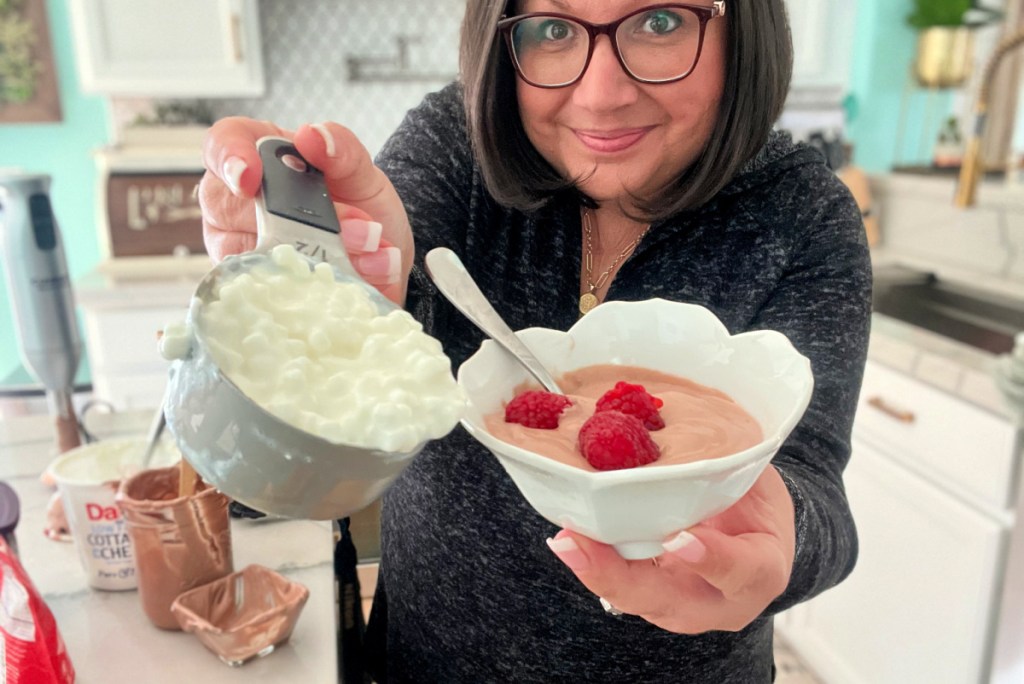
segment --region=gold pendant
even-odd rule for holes
[[[582,294],[579,300],[579,310],[581,315],[585,315],[599,304],[598,299],[592,292]]]

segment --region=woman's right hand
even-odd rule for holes
[[[356,271],[398,305],[403,303],[414,254],[413,237],[404,207],[391,182],[373,163],[369,153],[350,130],[336,123],[305,125],[293,133],[266,122],[240,117],[229,117],[214,123],[207,135],[203,151],[206,171],[200,183],[198,199],[202,210],[204,237],[208,253],[217,263],[227,256],[254,249],[257,240],[254,196],[260,191],[262,165],[256,147],[256,140],[271,135],[291,139],[302,156],[324,173],[327,186],[342,225],[342,238]],[[380,223],[382,228],[379,248],[366,250],[368,229],[373,243],[371,221]]]

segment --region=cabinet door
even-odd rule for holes
[[[860,538],[859,563],[845,582],[796,610],[781,626],[797,650],[829,684],[902,684],[925,682],[932,684],[978,684],[986,680],[990,647],[994,596],[1005,533],[1000,525],[943,492],[925,484],[862,441],[855,441],[854,454],[845,479]]]
[[[77,62],[83,90],[102,94],[177,97],[255,96],[264,93],[264,78],[260,48],[258,9],[255,0],[69,0],[74,27]]]
[[[856,9],[856,0],[785,0],[790,20],[794,49],[793,88],[798,89],[826,89],[842,94],[848,89],[852,59]]]

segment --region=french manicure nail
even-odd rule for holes
[[[362,275],[377,278],[386,278],[388,283],[397,282],[401,271],[401,251],[396,247],[387,247],[371,253],[355,257],[358,263],[358,270]]]
[[[382,223],[353,218],[339,221],[341,232],[346,244],[355,250],[367,252],[374,252],[379,249],[382,232]]]
[[[225,160],[222,170],[223,179],[233,194],[240,197],[240,187],[241,177],[248,167],[245,161],[240,158],[235,156],[231,156]]]
[[[685,562],[694,563],[701,561],[706,554],[706,547],[699,539],[692,534],[686,531],[680,531],[676,536],[662,544],[665,551],[672,554]]]
[[[559,538],[549,538],[545,541],[549,547],[556,556],[571,569],[575,571],[581,571],[586,569],[589,565],[589,560],[585,554],[571,537],[561,537]]]
[[[336,150],[334,139],[325,124],[319,123],[317,124],[312,124],[311,127],[319,133],[324,140],[327,157],[334,157]]]

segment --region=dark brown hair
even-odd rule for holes
[[[704,204],[723,188],[763,146],[781,112],[788,92],[792,70],[792,45],[784,0],[729,0],[727,7],[727,39],[724,88],[715,125],[702,155],[687,169],[664,188],[658,196],[638,204],[645,220],[656,221]],[[506,10],[509,0],[467,0],[461,35],[460,68],[469,133],[489,191],[500,204],[528,211],[541,207],[555,195],[576,189],[574,179],[563,178],[536,150],[527,137],[519,115],[514,68],[495,26]],[[593,204],[581,194],[581,201]]]

